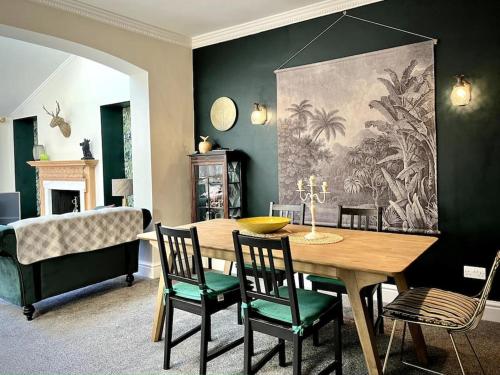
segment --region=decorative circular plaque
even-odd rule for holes
[[[234,124],[236,120],[237,113],[235,104],[230,98],[226,97],[221,97],[215,100],[211,108],[210,116],[212,124],[217,130],[222,131],[226,131],[230,129]]]

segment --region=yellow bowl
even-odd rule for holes
[[[285,217],[278,217],[264,216],[262,217],[255,217],[245,218],[237,220],[237,223],[240,228],[251,232],[261,234],[265,234],[275,232],[281,229],[290,223],[290,219]]]

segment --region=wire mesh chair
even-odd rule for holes
[[[406,327],[409,323],[446,329],[450,339],[463,375],[466,375],[453,335],[455,333],[464,333],[468,343],[478,363],[483,375],[485,375],[484,369],[467,333],[477,327],[483,315],[488,296],[491,290],[495,275],[500,263],[500,251],[498,251],[484,288],[480,293],[473,297],[434,288],[414,288],[401,293],[396,299],[384,308],[384,316],[394,320],[393,326],[383,366],[383,372],[385,372],[394,336],[397,320],[404,321],[400,356],[402,364],[435,374],[444,375],[439,372],[425,368],[403,360],[403,355]]]

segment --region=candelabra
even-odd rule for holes
[[[310,199],[311,226],[311,232],[306,235],[304,239],[312,240],[322,237],[316,233],[316,220],[315,216],[316,212],[316,203],[323,204],[326,199],[326,195],[331,192],[327,191],[328,186],[326,182],[323,182],[321,186],[323,190],[320,193],[315,192],[317,186],[316,183],[316,177],[312,175],[309,178],[309,182],[307,186],[310,188],[310,192],[304,192],[307,191],[303,189],[303,181],[301,178],[297,183],[298,190],[301,201],[305,203]],[[321,199],[319,194],[322,194],[322,199]]]

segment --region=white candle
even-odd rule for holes
[[[324,193],[325,191],[326,193],[327,189],[328,186],[326,181],[325,180],[322,184],[322,189]]]
[[[309,179],[309,182],[310,186],[315,186],[315,176],[313,175],[311,175]]]
[[[297,186],[299,191],[302,190],[303,186],[303,182],[301,178],[299,181],[298,179]]]

